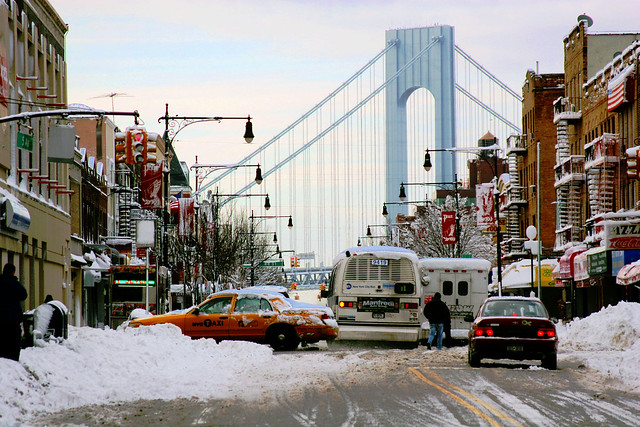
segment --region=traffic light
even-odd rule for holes
[[[125,163],[127,158],[126,149],[127,148],[126,141],[126,132],[115,132],[115,163]]]
[[[147,132],[146,155],[146,159],[145,163],[157,163],[157,144],[161,139],[161,135],[157,133],[151,132]]]
[[[297,255],[295,258],[295,267],[300,267],[300,259]]]
[[[296,257],[294,256],[293,255],[290,259],[290,265],[291,267],[295,267],[296,265]]]
[[[127,152],[126,161],[127,164],[142,164],[146,163],[147,145],[147,133],[145,129],[140,127],[128,127],[127,131],[126,148]]]
[[[627,177],[630,179],[640,179],[640,170],[638,162],[639,161],[638,156],[639,158],[640,145],[635,147],[631,147],[626,150],[627,160]]]

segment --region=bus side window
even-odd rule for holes
[[[468,282],[464,281],[460,281],[459,283],[458,281],[458,295],[460,296],[464,296],[468,295],[469,291],[469,286]]]
[[[444,281],[442,285],[442,291],[443,295],[453,295],[453,282],[451,281]]]

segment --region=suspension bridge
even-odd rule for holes
[[[268,193],[277,197],[276,214],[292,215],[295,225],[290,231],[283,222],[274,224],[282,249],[316,253],[316,259],[307,261],[308,266],[329,266],[335,255],[363,240],[363,244],[376,244],[365,236],[367,225],[387,222],[381,213],[384,202],[397,202],[400,182],[452,182],[456,173],[462,183],[468,180],[466,162],[474,154],[435,152],[433,171],[426,173],[422,166],[425,150],[476,146],[479,137],[490,131],[503,147],[509,135],[521,133],[521,97],[455,44],[454,27],[448,26],[386,30],[386,45],[367,63],[310,110],[238,164],[262,164],[264,181],[259,191],[253,188],[255,181],[247,167],[220,171],[198,190],[200,200],[213,190],[226,194]],[[250,211],[263,212],[260,198],[242,197],[223,200],[223,204]],[[416,186],[407,189],[408,200],[424,200],[425,195],[432,199],[435,188]],[[408,206],[389,205],[389,221],[393,222],[397,213],[408,213]]]

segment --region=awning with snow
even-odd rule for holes
[[[616,277],[616,283],[623,285],[629,285],[635,283],[640,282],[640,261],[635,261],[621,268]]]
[[[589,280],[589,276],[587,264],[587,256],[586,251],[580,253],[574,257],[573,264],[573,278],[576,283],[576,286],[583,287],[590,286]]]
[[[560,257],[559,262],[559,266],[558,279],[571,279],[574,275],[574,271],[573,262],[575,258],[578,254],[587,250],[587,247],[583,245],[574,246],[566,250],[565,254]]]
[[[530,288],[532,285],[532,279],[531,260],[521,260],[508,265],[503,272],[502,277],[502,289],[517,289]],[[541,286],[548,287],[556,287],[552,272],[559,262],[555,259],[547,259],[541,261],[541,267],[542,271],[541,280]],[[537,276],[538,270],[538,265],[536,260],[533,261],[533,286],[536,287],[538,282]],[[492,283],[491,288],[492,291],[497,291],[497,283]]]

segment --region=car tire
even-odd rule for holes
[[[557,354],[558,353],[555,352],[544,355],[541,361],[542,367],[551,370],[556,370],[557,368]]]
[[[481,357],[475,352],[470,349],[468,351],[468,362],[469,366],[474,367],[480,367],[480,365]]]
[[[270,329],[268,335],[268,342],[273,349],[277,351],[291,351],[296,349],[299,345],[300,341],[295,331],[292,327],[281,326],[277,326]]]

